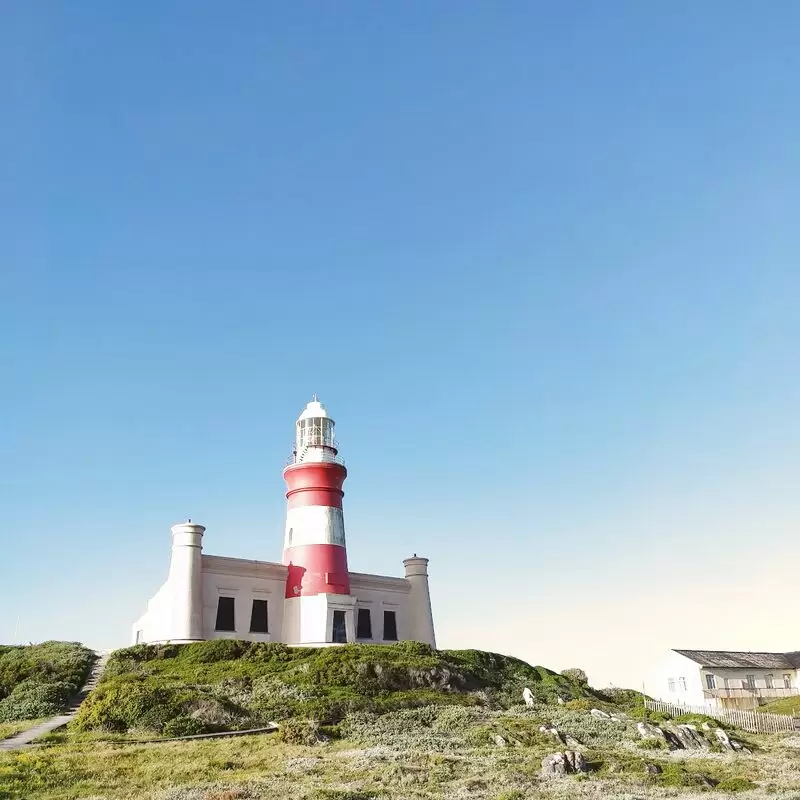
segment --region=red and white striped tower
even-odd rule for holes
[[[354,639],[353,614],[355,598],[351,598],[342,506],[343,486],[347,471],[338,453],[334,436],[334,423],[324,406],[315,396],[297,420],[294,453],[283,474],[287,485],[287,513],[283,557],[283,562],[289,568],[286,586],[284,610],[284,635],[292,642],[311,644],[337,643]]]

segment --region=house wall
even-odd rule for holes
[[[702,705],[706,703],[703,691],[704,682],[701,678],[699,665],[687,658],[671,650],[668,655],[658,662],[645,682],[645,693],[654,698],[659,700],[687,705]],[[670,690],[670,679],[674,680],[674,686]]]
[[[284,595],[288,570],[286,566],[275,563],[204,555],[202,563],[203,629],[205,639],[240,639],[265,642],[282,641]],[[216,622],[219,597],[234,597],[235,631],[216,631]],[[250,628],[252,605],[255,599],[267,601],[269,633],[251,633]]]
[[[384,611],[395,612],[398,640],[419,639],[418,630],[431,630],[429,638],[433,638],[432,626],[418,624],[414,616],[418,606],[411,603],[412,583],[404,578],[350,572],[351,596],[326,595],[285,600],[285,588],[288,571],[286,566],[276,563],[203,555],[201,564],[202,630],[204,639],[240,639],[265,642],[282,641],[292,644],[304,643],[312,645],[328,644],[334,609],[345,610],[348,641],[358,641],[366,643],[390,643],[385,639]],[[172,585],[169,579],[148,603],[147,612],[133,625],[132,642],[156,643],[176,640],[173,610],[181,606],[182,598],[175,596],[184,586]],[[234,599],[235,631],[216,631],[217,610],[220,596]],[[269,633],[255,633],[250,631],[252,604],[254,599],[267,600]],[[358,608],[369,609],[371,618],[371,638],[356,639]],[[300,599],[308,602],[301,608]]]

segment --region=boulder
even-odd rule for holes
[[[507,742],[505,738],[498,734],[493,736],[495,744],[499,747],[507,747]]]
[[[730,738],[724,729],[720,727],[713,730],[718,741],[725,749],[733,751],[735,749],[733,744]]]
[[[671,731],[678,741],[682,749],[695,750],[701,749],[704,750],[709,750],[710,746],[705,737],[700,734],[695,726],[686,724],[680,724]]]
[[[565,738],[561,732],[554,726],[549,726],[543,725],[538,729],[543,733],[552,736],[558,743],[563,745],[567,743]]]
[[[591,709],[590,714],[594,717],[600,719],[609,719],[612,717],[607,713],[598,709]]]
[[[542,761],[542,768],[541,772],[543,777],[548,778],[558,778],[566,776],[569,770],[567,759],[563,753],[557,752],[545,757]]]
[[[666,739],[666,737],[663,730],[659,727],[646,722],[637,722],[637,729],[642,739],[657,738]]]
[[[542,776],[546,778],[557,778],[564,777],[571,774],[577,774],[584,773],[589,771],[589,767],[584,757],[580,752],[568,750],[564,752],[557,752],[545,757],[542,761]]]
[[[570,768],[570,771],[575,774],[585,773],[589,771],[589,767],[582,753],[578,751],[566,750],[564,755]]]
[[[644,762],[644,768],[646,773],[652,775],[657,775],[662,774],[663,770],[659,765],[651,762]]]

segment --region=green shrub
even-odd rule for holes
[[[289,744],[312,746],[323,740],[319,725],[316,721],[307,719],[289,719],[282,723],[278,731],[278,737],[280,741]]]
[[[190,715],[183,714],[169,720],[163,724],[162,729],[163,735],[168,738],[188,736],[196,735],[208,732],[207,728],[201,721]]]
[[[640,748],[648,750],[668,750],[669,746],[665,740],[661,738],[654,738],[645,739],[638,744]]]
[[[726,777],[719,781],[719,782],[715,788],[720,791],[732,792],[747,791],[757,788],[757,786],[751,779],[744,777]]]

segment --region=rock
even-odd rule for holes
[[[617,722],[625,722],[630,718],[625,714],[620,712],[620,713],[611,714],[611,720]]]
[[[529,688],[525,687],[522,693],[524,702],[527,707],[532,707],[534,704],[534,698],[533,694]]]
[[[701,784],[705,786],[710,788],[714,788],[717,784],[717,782],[709,777],[701,774],[697,776],[697,777]]]
[[[565,699],[558,695],[557,700],[558,705],[564,705],[565,703]]]
[[[664,732],[658,727],[646,722],[637,722],[637,729],[642,739],[656,738],[666,739]]]
[[[716,737],[719,742],[724,748],[732,751],[735,749],[732,743],[730,738],[724,730],[723,728],[716,728],[714,731]]]
[[[697,750],[698,749],[709,750],[710,746],[707,740],[698,732],[696,727],[688,724],[680,724],[672,732],[678,740],[683,749]]]
[[[549,735],[556,739],[559,744],[567,744],[565,738],[561,732],[554,726],[549,726],[541,725],[539,731]]]
[[[567,751],[554,753],[546,757],[542,761],[542,776],[548,778],[559,778],[571,774],[579,774],[589,772],[589,766],[581,752],[568,750]]]
[[[659,765],[649,762],[644,762],[644,768],[647,773],[651,775],[657,775],[662,774],[663,770]]]
[[[545,757],[542,761],[542,776],[546,778],[557,778],[566,776],[568,773],[568,763],[564,754],[559,752]]]
[[[571,772],[575,774],[585,773],[589,771],[589,767],[582,753],[578,751],[566,750],[564,754]]]
[[[591,709],[590,714],[594,717],[600,719],[609,719],[611,718],[609,714],[601,710],[597,709]]]
[[[701,728],[705,731],[711,731],[712,729],[711,725],[707,722],[703,722]]]
[[[493,737],[495,744],[499,747],[507,747],[507,740],[498,734]]]
[[[571,736],[567,735],[565,737],[565,742],[566,746],[572,749],[580,749],[583,745],[583,743]]]

